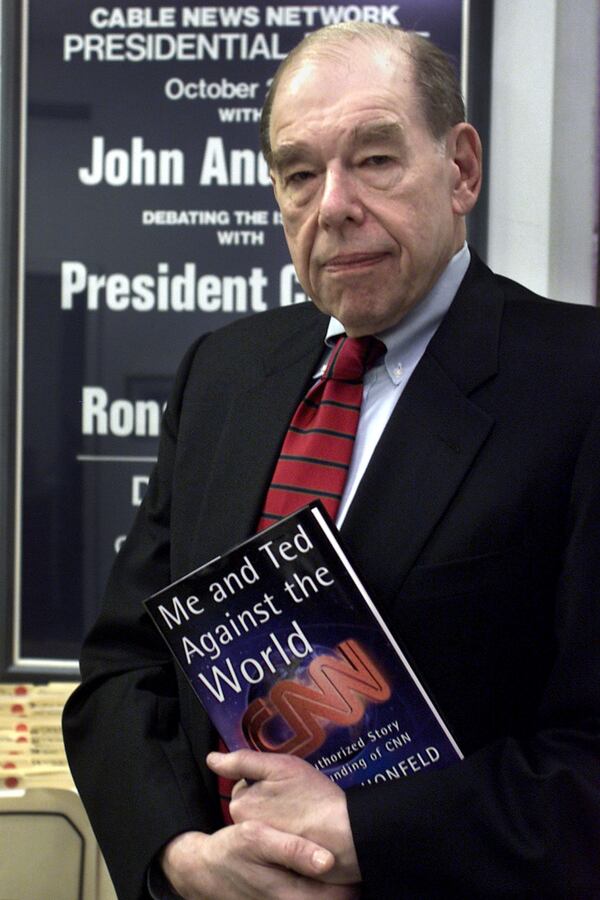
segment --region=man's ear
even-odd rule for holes
[[[456,215],[463,216],[469,213],[474,206],[480,193],[482,178],[482,148],[481,141],[477,132],[469,123],[463,122],[454,126],[449,133],[447,143],[448,154],[453,165],[452,174],[453,181],[451,185],[453,210]]]

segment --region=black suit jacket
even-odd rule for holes
[[[375,451],[343,526],[345,544],[386,619],[412,658],[467,758],[451,768],[349,792],[349,807],[367,898],[482,897],[600,897],[600,428],[600,320],[598,311],[540,300],[516,284],[493,275],[475,258],[454,302],[410,380]],[[145,872],[156,851],[173,835],[188,829],[212,830],[218,825],[215,783],[202,761],[215,736],[142,610],[141,599],[253,533],[286,426],[318,362],[327,320],[309,304],[241,320],[197,342],[184,359],[164,421],[159,460],[134,526],[113,570],[103,612],[81,655],[83,684],[65,710],[65,738],[73,770],[121,898],[145,897]]]

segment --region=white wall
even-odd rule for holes
[[[596,150],[598,75],[598,9],[596,0],[495,0],[490,149],[487,174],[490,190],[488,244],[488,261],[491,267],[547,296],[584,303],[595,303],[596,222],[598,206]]]

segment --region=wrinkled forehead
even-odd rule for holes
[[[304,73],[310,73],[319,76],[336,69],[349,74],[363,72],[374,77],[385,78],[394,75],[407,82],[412,82],[412,59],[408,38],[404,35],[397,35],[394,41],[387,41],[353,35],[342,38],[338,37],[310,45],[298,53],[282,73],[276,95],[275,102],[280,92],[302,79]]]
[[[320,109],[341,110],[360,97],[363,108],[368,106],[370,96],[377,107],[383,97],[391,110],[395,108],[412,118],[421,116],[415,93],[412,58],[399,44],[359,40],[358,39],[323,43],[310,47],[295,58],[281,74],[273,102],[270,120],[272,141],[280,123],[291,123],[309,109],[313,113]]]

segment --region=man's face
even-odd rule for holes
[[[356,41],[341,49],[326,50],[289,69],[278,88],[271,114],[272,178],[293,263],[302,286],[320,310],[339,319],[351,336],[380,332],[394,325],[428,292],[464,239],[463,219],[454,212],[453,193],[458,174],[451,152],[432,139],[418,106],[407,60],[387,47],[377,48]]]

